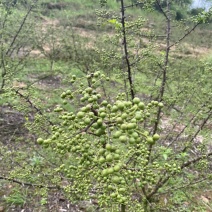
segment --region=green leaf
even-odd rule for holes
[[[168,156],[165,152],[163,155],[163,156],[165,160],[167,160]]]
[[[115,26],[116,29],[121,28],[121,23],[120,23],[115,19],[111,19],[109,20],[108,21],[108,22]]]

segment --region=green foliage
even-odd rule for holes
[[[193,21],[197,23],[206,23],[210,21],[211,19],[212,14],[212,10],[211,10],[207,12],[205,11],[204,11],[200,13],[197,14],[199,15],[194,16]]]
[[[11,195],[7,196],[4,198],[7,204],[18,205],[22,206],[26,203],[27,197],[27,189],[25,194],[21,193],[18,189],[13,189],[10,194]]]
[[[193,10],[192,8],[190,12],[192,16],[198,15],[198,14],[203,12],[205,10],[201,8],[193,8]]]

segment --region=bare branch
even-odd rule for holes
[[[169,44],[169,48],[173,47],[174,46],[180,42],[184,39],[189,35],[190,35],[191,32],[195,30],[195,28],[201,23],[199,22],[195,25],[185,34],[176,42],[170,45]]]
[[[121,18],[122,30],[123,42],[122,42],[124,53],[124,58],[126,62],[127,66],[127,69],[128,79],[130,87],[131,99],[134,99],[135,95],[133,87],[132,73],[131,69],[131,65],[130,65],[128,49],[126,36],[125,19],[125,11],[124,2],[125,1],[121,0]]]
[[[11,178],[0,176],[0,179],[8,181],[19,184],[23,186],[37,187],[40,188],[56,189],[62,189],[58,186],[51,186],[40,184],[36,184],[25,182],[24,182]]]

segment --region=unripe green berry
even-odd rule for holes
[[[133,100],[134,105],[135,104],[139,104],[140,103],[140,99],[137,97],[136,96]]]

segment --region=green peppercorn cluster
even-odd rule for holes
[[[59,106],[55,110],[58,114],[61,121],[60,125],[56,125],[52,127],[52,134],[50,138],[46,139],[38,138],[38,143],[58,153],[70,158],[70,164],[61,164],[57,171],[63,173],[72,180],[72,184],[67,187],[67,191],[72,190],[77,197],[82,196],[87,199],[91,191],[94,191],[94,196],[98,199],[100,204],[105,204],[109,202],[113,202],[119,204],[126,204],[131,201],[133,191],[132,183],[138,190],[144,187],[153,185],[157,179],[157,170],[160,166],[157,162],[149,163],[150,148],[152,148],[161,137],[157,134],[151,135],[148,131],[143,128],[143,124],[151,120],[155,110],[159,107],[163,107],[163,104],[156,101],[145,104],[137,97],[130,101],[123,100],[124,94],[119,94],[112,104],[102,98],[101,94],[97,91],[98,83],[107,78],[99,72],[95,72],[86,76],[91,86],[86,87],[81,83],[78,90],[73,92],[69,90],[63,92],[60,97],[64,99],[64,104],[75,102],[79,99],[80,105],[76,112],[70,112],[65,110],[63,106]],[[77,79],[74,75],[71,83],[76,83]],[[102,192],[97,192],[99,188]]]

